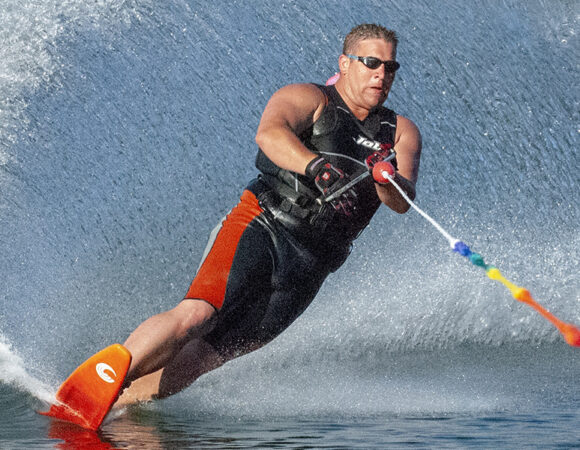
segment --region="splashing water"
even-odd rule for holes
[[[19,390],[30,394],[41,401],[48,403],[53,403],[55,399],[54,395],[49,387],[28,373],[26,369],[23,361],[13,350],[11,344],[0,338],[0,383],[5,384],[10,384],[14,386]]]

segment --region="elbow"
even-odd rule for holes
[[[411,205],[406,199],[401,196],[394,197],[396,198],[391,198],[389,202],[385,202],[392,210],[399,214],[404,214],[410,210]],[[407,197],[413,202],[416,196],[415,188],[406,190]]]
[[[407,212],[411,209],[411,204],[407,201],[404,198],[399,206],[400,206],[397,211],[399,214],[403,214]],[[407,194],[408,198],[412,201],[414,201],[416,196],[416,192],[414,188],[407,192]]]
[[[397,202],[393,205],[388,205],[393,211],[401,215],[406,213],[410,208],[410,204],[405,201],[401,199],[403,201]]]
[[[263,150],[271,145],[276,143],[276,141],[280,139],[280,134],[277,127],[271,125],[260,123],[257,129],[255,137],[255,141],[258,146]]]
[[[258,146],[264,153],[270,157],[271,153],[272,153],[272,149],[278,148],[278,143],[275,134],[274,134],[268,130],[258,129],[255,137],[255,141]]]
[[[265,141],[265,137],[263,132],[260,130],[258,130],[255,137],[255,141],[257,145],[261,148],[263,147]]]
[[[401,215],[406,213],[410,209],[410,205],[407,203],[404,204],[396,206],[398,207],[392,208],[396,213],[401,214]]]

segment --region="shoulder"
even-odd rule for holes
[[[327,96],[317,85],[309,83],[301,83],[299,84],[290,84],[283,87],[278,90],[273,94],[268,103],[265,110],[266,115],[274,114],[286,117],[289,122],[308,120],[312,122],[316,120],[321,114],[327,103]]]
[[[295,83],[286,85],[276,91],[274,95],[295,95],[317,97],[324,97],[325,95],[322,90],[322,86],[312,83]]]
[[[322,108],[326,105],[327,101],[326,95],[320,87],[314,84],[308,83],[286,85],[275,92],[271,98],[271,102],[273,101],[289,105],[293,105],[299,108],[316,109]]]

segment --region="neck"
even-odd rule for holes
[[[369,114],[370,111],[367,109],[359,106],[352,100],[353,98],[352,92],[344,81],[342,77],[336,82],[335,86],[339,94],[350,110],[357,119],[361,121],[365,120]]]

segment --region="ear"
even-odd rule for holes
[[[348,68],[351,60],[346,55],[342,54],[339,57],[338,62],[339,66],[339,70],[342,75],[344,75],[348,72]]]

